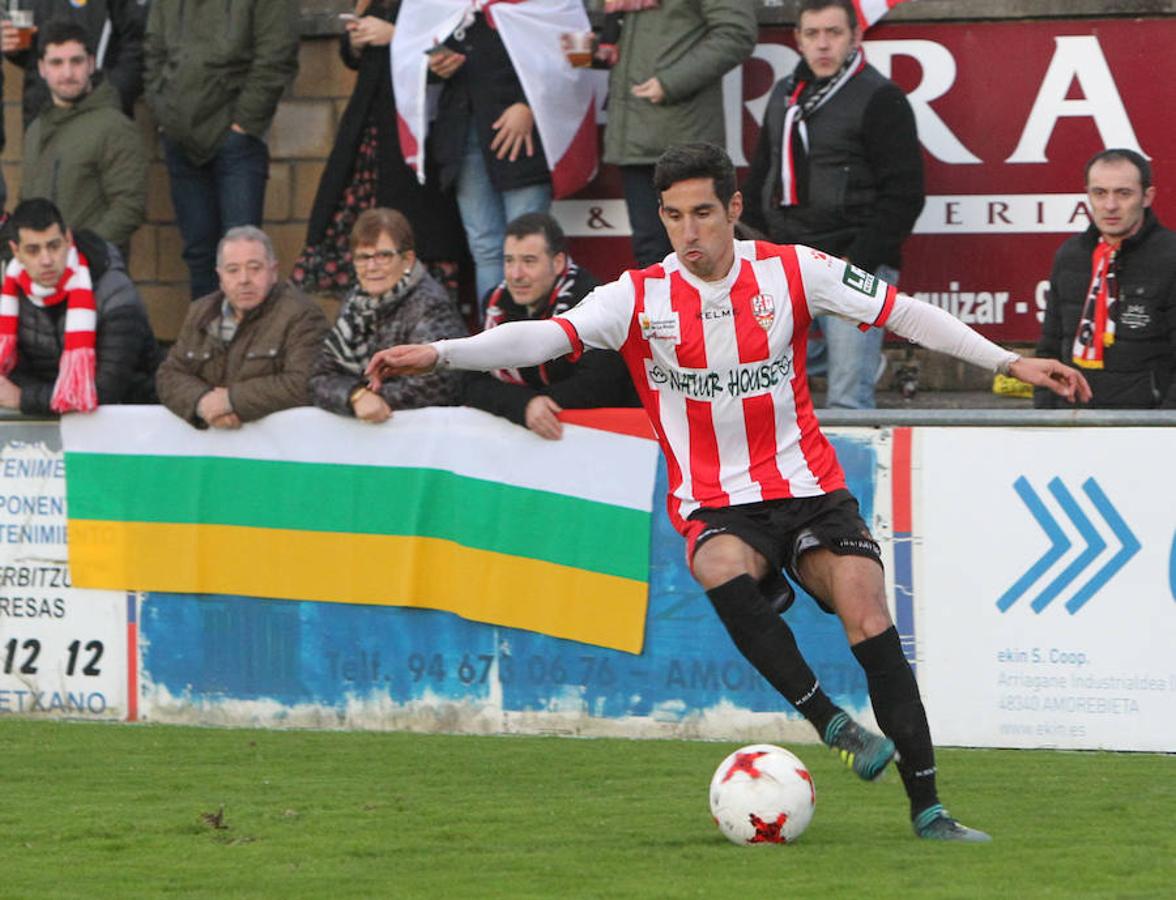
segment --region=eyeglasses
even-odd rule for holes
[[[390,263],[396,257],[402,254],[400,250],[393,250],[383,249],[372,252],[358,252],[353,255],[353,261],[356,266],[365,265],[375,261],[382,265]]]

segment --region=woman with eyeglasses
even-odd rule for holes
[[[467,335],[467,330],[448,291],[430,275],[416,254],[413,230],[405,216],[396,210],[377,207],[360,213],[351,232],[349,246],[357,284],[344,301],[334,326],[326,337],[310,379],[313,402],[322,409],[374,423],[385,422],[395,410],[459,404],[462,379],[460,373],[444,371],[388,381],[377,391],[370,389],[363,371],[374,352],[402,343],[424,343]]]

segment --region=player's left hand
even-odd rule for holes
[[[1092,395],[1091,390],[1083,374],[1078,370],[1053,359],[1043,358],[1028,358],[1022,357],[1009,366],[1009,374],[1033,386],[1047,388],[1072,403],[1079,401],[1085,403],[1090,401]]]
[[[655,76],[641,83],[634,85],[631,89],[632,96],[647,99],[652,103],[656,105],[661,103],[665,100],[666,94],[664,89],[659,80]]]
[[[399,345],[379,351],[373,355],[365,370],[372,390],[378,391],[384,379],[396,376],[429,374],[435,367],[439,358],[437,350],[427,343],[415,345]]]

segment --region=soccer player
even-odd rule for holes
[[[901,294],[876,277],[825,253],[801,246],[734,240],[734,227],[743,207],[731,161],[718,146],[684,143],[664,152],[654,171],[661,217],[675,251],[657,265],[626,273],[553,320],[507,324],[472,338],[390,348],[375,354],[367,369],[372,381],[444,367],[479,370],[530,365],[591,347],[620,350],[658,436],[669,471],[669,516],[686,540],[690,567],[740,652],[816,729],[821,738],[863,779],[875,780],[897,753],[915,832],[920,838],[973,842],[989,840],[987,834],[959,824],[938,801],[933,745],[919,690],[887,608],[879,547],[865,526],[832,448],[819,429],[805,380],[805,343],[811,316],[828,313],[889,330],[925,346],[1053,390],[1068,400],[1089,400],[1089,388],[1080,373],[1054,360],[1026,359],[994,345],[944,311]],[[834,705],[807,664],[780,613],[781,569],[841,621],[855,657],[866,673],[871,703],[885,737],[869,732]]]

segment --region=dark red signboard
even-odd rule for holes
[[[1158,192],[1156,210],[1162,221],[1176,222],[1176,128],[1172,124],[1172,98],[1176,75],[1176,18],[880,25],[867,33],[866,58],[906,89],[916,112],[927,172],[927,206],[905,248],[901,288],[948,309],[992,338],[1005,341],[1034,341],[1039,333],[1039,313],[1054,251],[1068,235],[1086,228],[1082,168],[1089,156],[1108,145],[1139,149],[1152,160]],[[751,157],[768,91],[796,62],[789,28],[764,28],[753,58],[725,79],[729,152],[742,166]],[[607,166],[589,192],[559,208],[559,215],[573,236],[573,253],[601,275],[611,277],[631,262],[619,185]]]

